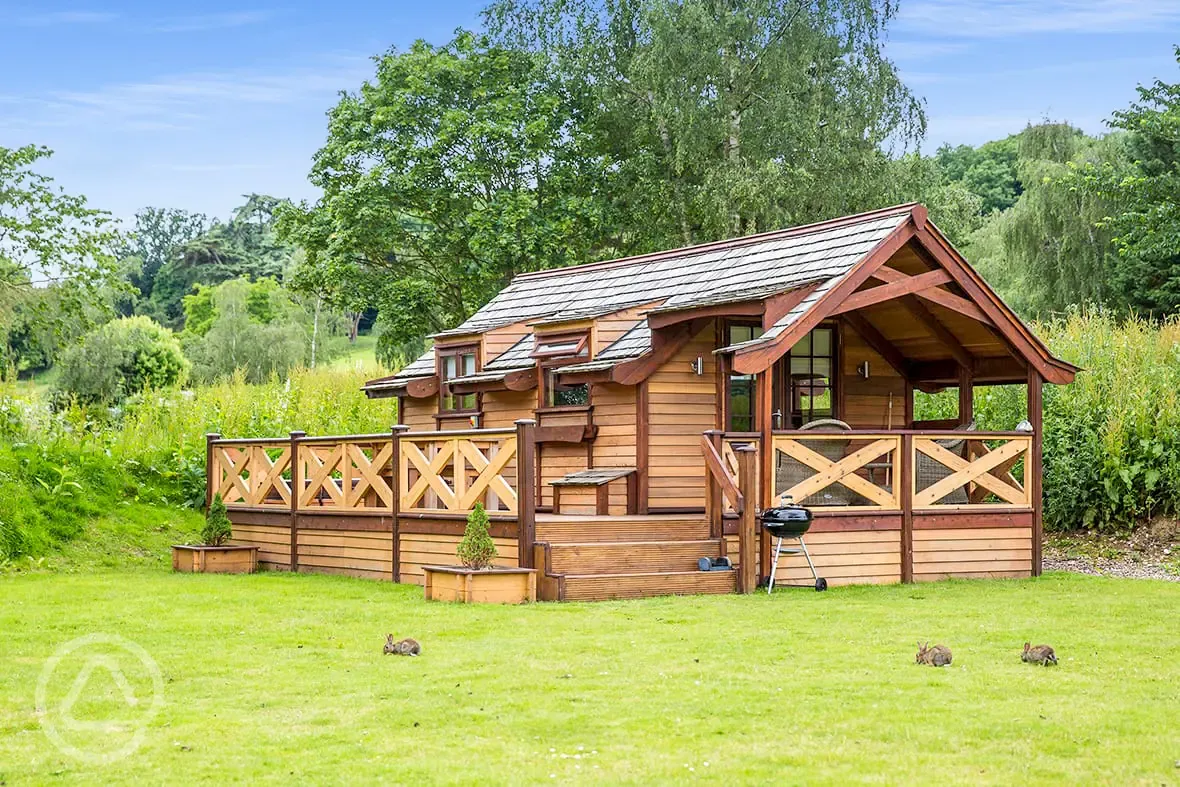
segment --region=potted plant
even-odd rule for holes
[[[253,573],[257,567],[257,547],[227,544],[232,535],[232,526],[224,503],[220,495],[215,495],[207,511],[205,524],[202,530],[202,545],[176,545],[172,547],[173,571],[199,573]]]
[[[456,550],[462,566],[423,566],[425,577],[425,596],[427,600],[459,601],[469,603],[506,603],[517,604],[536,600],[536,573],[533,569],[495,567],[493,563],[498,553],[489,532],[489,517],[481,504],[476,503],[467,520],[464,535]]]

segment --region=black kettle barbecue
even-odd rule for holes
[[[803,554],[813,576],[816,592],[828,589],[826,580],[818,576],[806,547],[803,536],[809,529],[813,520],[812,511],[794,503],[786,497],[783,505],[766,509],[761,514],[762,526],[771,536],[777,538],[768,586],[768,593],[773,591],[779,559],[780,555]],[[783,539],[798,539],[799,548],[783,548]]]

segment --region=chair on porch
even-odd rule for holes
[[[775,493],[782,493],[816,474],[815,470],[789,456],[777,451]],[[795,503],[806,506],[857,505],[863,499],[840,484],[834,484]],[[800,439],[799,443],[834,462],[841,460],[845,455],[851,440],[826,439],[809,441]],[[812,421],[800,427],[800,431],[807,430],[827,432],[851,432],[851,427],[843,421],[831,417]]]
[[[916,490],[921,491],[951,475],[953,471],[930,457],[916,451],[917,459],[915,471],[916,479]],[[969,439],[965,436],[961,438],[947,438],[934,441],[937,445],[961,457],[966,458],[966,446]],[[967,505],[969,501],[967,485],[963,485],[950,492],[937,503],[946,505]],[[954,431],[965,432],[977,431],[975,420],[969,422],[955,427]]]

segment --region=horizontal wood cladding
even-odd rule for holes
[[[297,528],[301,531],[308,529],[316,529],[342,531],[375,532],[391,533],[393,528],[393,520],[392,515],[344,515],[333,513],[315,513],[299,512]]]
[[[841,326],[840,338],[841,395],[842,405],[837,416],[855,428],[871,429],[900,428],[905,427],[905,380],[881,355],[870,347],[851,324],[844,322]],[[869,364],[869,379],[864,379],[856,369],[867,360]],[[892,395],[892,414],[889,408]]]
[[[897,583],[901,581],[901,531],[878,531],[808,532],[804,537],[818,574],[832,586],[856,584],[876,584]],[[812,584],[813,580],[803,555],[785,555],[780,558],[776,581],[786,584]],[[727,554],[735,561],[738,554],[738,536],[727,536]],[[797,542],[785,541],[784,548],[797,547]]]
[[[506,428],[513,428],[517,420],[534,417],[534,410],[537,404],[537,390],[517,391],[504,390],[487,392],[482,395],[482,406],[483,416],[482,427],[491,429]]]
[[[1033,511],[982,511],[965,508],[952,513],[917,511],[914,515],[914,530],[974,528],[1031,528],[1033,524]]]
[[[703,508],[705,504],[706,470],[700,448],[700,435],[715,426],[718,407],[714,348],[715,330],[711,322],[687,343],[666,363],[648,379],[648,505],[650,509],[673,508]],[[703,360],[703,374],[697,375],[690,366],[698,357]]]
[[[417,399],[403,396],[400,400],[402,406],[401,423],[407,426],[414,432],[433,431],[437,428],[434,416],[437,412],[438,404],[437,397],[430,397],[423,399]]]
[[[560,580],[560,593],[562,601],[625,599],[669,595],[725,594],[733,593],[736,589],[736,571],[712,572],[693,571],[680,573],[568,576]]]
[[[971,528],[915,530],[913,549],[914,581],[930,581],[951,578],[978,578],[1027,577],[1032,575],[1032,527],[975,527]]]
[[[306,573],[332,573],[374,579],[392,580],[392,532],[357,531],[334,529],[310,529],[303,527],[302,518],[297,538],[299,572]]]
[[[237,514],[245,512],[231,512],[232,521],[232,537],[230,541],[231,545],[253,546],[257,547],[259,564],[265,568],[287,570],[290,564],[290,541],[289,518],[284,515],[283,519],[287,520],[282,525],[252,524],[239,523]]]
[[[459,565],[456,550],[462,537],[461,530],[458,534],[410,533],[402,532],[400,538],[400,575],[402,583],[425,584],[423,565]],[[493,564],[502,567],[518,567],[517,551],[517,542],[515,538],[493,538],[498,555]]]

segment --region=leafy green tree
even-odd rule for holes
[[[280,281],[294,251],[293,247],[279,239],[275,232],[276,213],[286,201],[263,195],[251,194],[244,205],[236,209],[228,222],[214,221],[204,233],[182,245],[173,256],[159,269],[154,282],[151,298],[142,309],[165,324],[178,328],[183,326],[184,315],[183,298],[192,292],[196,284],[209,285],[244,276],[251,279],[272,278]]]
[[[1069,183],[1095,198],[1113,203],[1107,219],[1101,222],[1100,230],[1111,233],[1119,258],[1113,274],[1113,285],[1124,303],[1140,312],[1156,314],[1173,314],[1180,311],[1180,84],[1158,81],[1138,88],[1139,100],[1127,109],[1116,113],[1110,125],[1127,133],[1128,155],[1132,162],[1128,167],[1109,162],[1086,162]],[[1180,64],[1179,45],[1174,51]]]
[[[48,148],[29,145],[19,148],[0,147],[0,324],[21,293],[52,282],[59,285],[55,312],[37,312],[36,321],[58,328],[90,319],[89,306],[109,306],[111,292],[125,289],[115,252],[122,241],[110,213],[89,207],[85,197],[66,193],[54,185],[52,178],[34,171],[36,164],[52,154]]]
[[[568,83],[584,85],[594,97],[590,119],[615,175],[610,193],[620,217],[620,246],[640,250],[718,239],[880,206],[890,164],[881,149],[893,142],[905,144],[920,137],[925,125],[923,109],[881,51],[882,37],[897,5],[887,0],[822,0],[816,3],[748,0],[721,3],[705,0],[497,0],[485,16],[498,41],[543,53]]]
[[[269,322],[263,322],[256,316],[259,312],[256,298],[253,313],[250,301],[252,290],[259,286],[244,279],[233,279],[211,290],[214,319],[204,336],[186,333],[185,349],[193,364],[193,375],[198,381],[211,382],[242,370],[248,382],[256,383],[265,381],[273,375],[283,375],[307,362],[308,344],[304,313],[281,289],[262,286],[273,300],[262,313],[274,316]]]
[[[184,245],[202,235],[209,223],[208,218],[202,214],[175,209],[147,207],[136,213],[134,228],[120,256],[129,263],[129,280],[139,290],[141,300],[147,300],[151,296],[157,274],[163,266],[173,260]]]
[[[961,184],[963,188],[978,196],[981,202],[981,212],[986,213],[1007,209],[1014,205],[1024,188],[1018,170],[1020,135],[1012,135],[1006,138],[989,142],[977,148],[966,145],[954,147],[947,145],[939,148],[934,158],[947,182]]]
[[[492,46],[472,33],[460,32],[452,42],[437,48],[419,40],[404,52],[393,50],[376,59],[377,75],[357,92],[344,95],[330,114],[328,142],[316,155],[310,178],[325,194],[316,204],[282,211],[280,229],[284,237],[307,251],[309,265],[323,270],[319,285],[339,291],[360,272],[376,272],[394,284],[384,293],[383,314],[410,305],[416,318],[412,324],[400,323],[395,341],[413,340],[460,322],[518,272],[590,258],[605,229],[599,198],[610,174],[592,149],[580,119],[588,97],[556,78],[536,54]]]
[[[61,374],[57,384],[58,395],[72,396],[84,404],[119,403],[128,396],[145,390],[173,386],[183,381],[189,367],[179,342],[170,330],[143,316],[135,316],[111,321],[86,334],[80,343],[67,350],[61,358]]]

